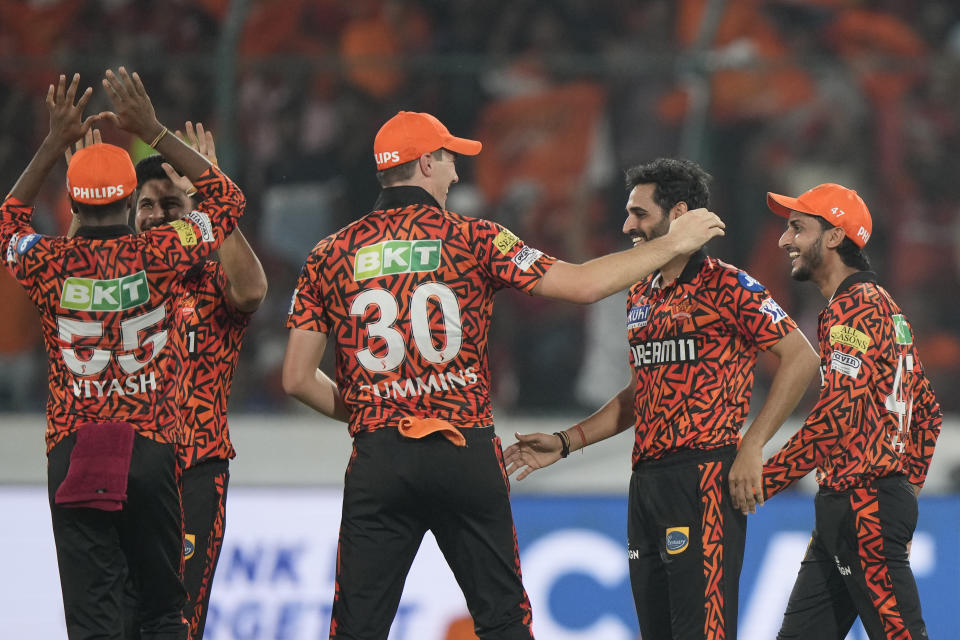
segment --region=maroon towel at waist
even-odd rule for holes
[[[75,444],[71,453],[69,466],[66,476],[55,493],[55,503],[65,507],[80,507],[114,511],[121,510],[127,497],[126,492],[134,439],[134,428],[126,422],[87,423],[78,430]]]

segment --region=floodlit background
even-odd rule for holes
[[[221,164],[245,191],[249,205],[241,226],[267,270],[271,290],[247,334],[231,398],[232,432],[240,455],[233,464],[227,536],[206,637],[245,640],[322,638],[328,622],[342,475],[350,444],[344,428],[314,416],[283,395],[278,374],[286,340],[284,316],[300,265],[314,243],[369,210],[377,193],[371,141],[379,126],[398,110],[430,111],[458,135],[482,140],[482,154],[457,162],[461,182],[450,191],[449,209],[502,222],[532,246],[572,262],[630,246],[622,235],[625,168],[662,155],[697,159],[714,176],[712,208],[727,221],[728,236],[709,245],[709,253],[746,269],[766,286],[812,339],[824,300],[813,285],[790,281],[786,256],[775,246],[784,224],[765,207],[766,190],[795,195],[821,182],[838,182],[860,191],[874,216],[874,234],[867,248],[876,270],[911,319],[924,365],[947,415],[922,505],[912,558],[932,638],[955,636],[960,598],[960,394],[960,260],[960,6],[952,0],[510,0],[99,0],[0,0],[0,191],[10,189],[48,129],[43,95],[57,74],[77,72],[96,89],[90,112],[109,107],[98,81],[107,67],[138,70],[165,125],[182,128],[184,120],[201,121],[215,132]],[[631,437],[625,434],[514,485],[514,503],[523,565],[539,639],[635,640],[637,633],[626,569],[625,518]],[[11,637],[64,638],[58,583],[44,492],[43,424],[47,370],[35,310],[9,275],[0,271],[0,543],[0,621]],[[498,296],[490,347],[497,428],[508,445],[513,431],[557,430],[592,412],[627,381],[623,296],[589,307],[567,306],[506,291]],[[748,640],[773,638],[813,521],[810,478],[791,494],[776,498],[752,518],[741,592],[740,635]],[[390,640],[461,640],[471,637],[461,596],[429,542],[414,569]],[[62,165],[52,175],[34,213],[37,228],[51,235],[65,231],[69,217]],[[103,137],[139,157],[150,151],[144,144],[108,127]],[[795,429],[817,394],[813,388],[769,450]],[[760,359],[754,406],[765,394],[774,362]]]

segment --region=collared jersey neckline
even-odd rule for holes
[[[383,188],[373,207],[374,211],[403,208],[413,205],[422,205],[442,209],[438,202],[423,187],[405,185]]]

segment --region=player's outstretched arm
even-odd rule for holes
[[[799,329],[794,329],[769,349],[778,357],[779,361],[769,392],[757,416],[742,439],[740,448],[728,476],[728,482],[734,507],[745,514],[754,513],[757,506],[763,504],[763,447],[795,409],[811,381],[816,375],[819,365],[819,356]]]
[[[318,368],[326,347],[327,336],[323,333],[294,328],[290,330],[282,371],[282,382],[284,391],[315,410],[336,420],[347,422],[349,415],[336,383]]]
[[[611,437],[631,427],[634,421],[633,397],[634,393],[632,386],[628,385],[611,399],[599,410],[582,422],[565,430],[563,436],[553,434],[537,433],[524,435],[516,433],[517,442],[507,448],[503,453],[508,476],[519,471],[516,480],[522,480],[536,470],[550,465],[561,459],[564,438],[569,442],[569,451],[581,449],[588,445]]]
[[[593,303],[625,289],[646,277],[676,257],[691,254],[699,249],[711,239],[724,234],[725,223],[714,213],[702,208],[687,212],[673,221],[667,234],[659,238],[641,244],[631,249],[597,258],[582,264],[574,264],[558,261],[551,267],[532,291],[535,295],[582,304]]]
[[[33,158],[8,195],[25,204],[33,204],[47,176],[71,144],[82,138],[98,119],[106,117],[105,113],[92,115],[84,119],[82,114],[93,92],[92,88],[88,88],[77,98],[77,92],[80,80],[79,74],[74,74],[69,84],[65,75],[60,75],[56,86],[50,84],[45,101],[49,114],[49,131]]]

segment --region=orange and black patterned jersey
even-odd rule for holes
[[[350,434],[396,425],[403,417],[436,417],[462,428],[492,425],[487,340],[494,294],[506,286],[530,292],[556,260],[529,246],[499,224],[446,211],[422,188],[405,186],[383,189],[374,211],[321,241],[312,251],[302,271],[293,297],[286,327],[325,333],[336,342],[336,380],[350,415]]]
[[[38,308],[49,361],[48,427],[46,437],[48,450],[85,422],[113,420],[130,422],[140,434],[163,443],[181,440],[174,381],[180,358],[170,343],[180,279],[189,268],[219,246],[234,227],[245,203],[241,190],[216,168],[210,169],[195,185],[205,198],[201,207],[182,219],[135,236],[129,226],[82,227],[74,238],[38,235],[30,225],[32,208],[10,197],[0,208],[0,246],[6,247],[5,264]]]
[[[821,359],[822,387],[819,400],[801,428],[764,466],[764,494],[773,496],[817,467],[819,485],[838,491],[870,485],[877,478],[902,473],[913,483],[923,485],[941,426],[942,416],[931,386],[923,371],[909,322],[887,291],[878,285],[872,272],[857,272],[843,281],[827,306],[820,314],[818,334]]]
[[[227,280],[222,266],[217,261],[207,261],[192,268],[183,280],[183,291],[178,301],[176,334],[184,362],[180,375],[178,389],[178,403],[183,413],[185,444],[179,451],[186,469],[208,459],[230,459],[236,455],[230,440],[227,418],[227,404],[244,334],[252,315],[234,309],[226,294]]]
[[[631,287],[627,303],[627,330],[634,381],[635,439],[632,463],[658,458],[681,449],[706,450],[738,443],[740,431],[748,414],[757,352],[770,348],[797,327],[761,284],[741,270],[699,252],[693,255],[676,281],[664,286],[658,272]]]

